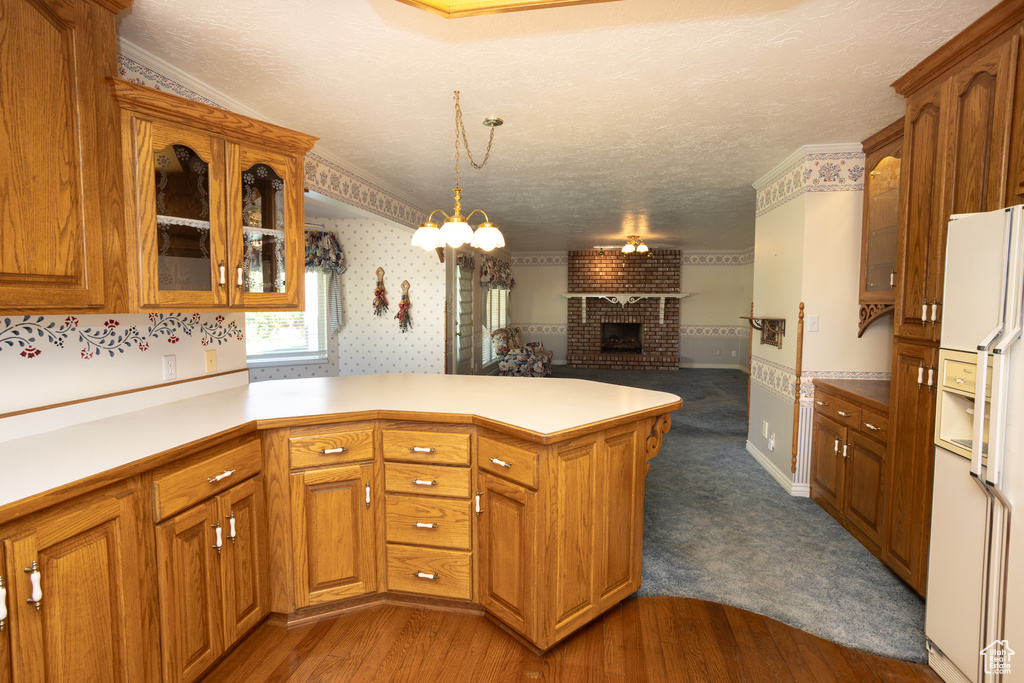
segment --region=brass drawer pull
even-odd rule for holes
[[[328,449],[323,449],[319,452],[326,455],[340,453],[344,452],[349,449],[343,447]]]
[[[851,415],[841,410],[837,410],[837,413],[842,416],[845,417],[850,417]]]
[[[874,425],[870,423],[865,423],[865,427],[873,431],[881,431],[881,428]]]
[[[826,407],[828,406],[828,403],[823,401],[817,400],[814,402],[818,405]]]
[[[410,482],[415,485],[430,486],[436,486],[437,484],[436,480],[429,480],[415,479]]]
[[[511,468],[512,464],[493,457],[488,460],[502,467]]]
[[[438,523],[425,523],[417,521],[417,522],[412,523],[413,526],[419,528],[427,528],[429,529],[438,528]]]
[[[424,572],[414,572],[413,576],[420,578],[428,579],[432,580],[436,580],[439,578],[439,574],[435,572],[432,574]]]
[[[411,452],[424,453],[432,453],[436,452],[436,449],[431,447],[412,447],[409,449]]]

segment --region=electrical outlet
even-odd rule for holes
[[[172,380],[176,379],[176,355],[164,355],[162,358],[162,372],[164,381]]]
[[[769,437],[768,444],[769,451],[773,451],[774,450],[775,440],[775,434],[771,433]]]
[[[763,436],[764,438],[768,438],[769,432],[769,425],[767,421],[768,420],[763,420],[763,430],[762,428]]]
[[[808,332],[819,332],[819,315],[811,315],[807,317],[807,323],[806,328]]]
[[[216,372],[217,368],[216,349],[210,349],[205,352],[205,373],[211,373]]]
[[[716,356],[720,356],[721,354],[721,350],[719,349],[720,350],[716,350]]]
[[[731,357],[735,358],[737,355],[736,349],[731,352]]]

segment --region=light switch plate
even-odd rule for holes
[[[217,367],[216,350],[214,349],[210,349],[205,352],[205,373],[211,373],[216,372]]]
[[[807,323],[806,328],[808,332],[819,332],[819,315],[811,315],[807,317]]]

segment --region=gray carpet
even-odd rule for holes
[[[925,662],[924,602],[811,499],[791,497],[745,450],[746,375],[740,371],[692,369],[675,371],[571,370],[559,366],[553,374],[670,392],[683,397],[683,408],[672,415],[672,426],[646,480],[643,581],[639,595],[692,597],[728,604],[760,613],[842,645],[906,661]]]

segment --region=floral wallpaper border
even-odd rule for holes
[[[225,322],[225,316],[217,314],[212,320],[205,319],[198,313],[189,314],[179,313],[150,313],[148,326],[130,325],[110,317],[100,325],[81,328],[78,317],[40,316],[7,317],[0,319],[0,353],[5,351],[18,352],[21,357],[32,359],[41,356],[48,347],[63,349],[66,344],[78,343],[83,345],[79,354],[82,360],[89,360],[106,352],[112,357],[134,347],[145,353],[153,342],[162,340],[174,345],[185,337],[199,336],[202,346],[218,345],[231,340],[244,341],[244,331],[235,321]]]
[[[515,325],[520,327],[523,334],[526,335],[540,334],[561,335],[567,334],[567,324],[541,323],[519,323]]]
[[[529,252],[513,253],[511,256],[511,265],[516,266],[541,266],[568,265],[568,251],[561,252]]]
[[[750,336],[750,329],[749,325],[681,325],[679,335],[689,337],[735,337],[746,338]]]
[[[804,155],[770,180],[762,187],[756,189],[756,217],[760,217],[807,192],[863,191],[864,155],[860,152],[836,152],[832,153],[813,153]]]
[[[689,252],[682,255],[682,265],[701,266],[735,266],[750,265],[754,263],[754,252],[752,248],[741,252]]]
[[[751,359],[750,374],[751,381],[773,394],[781,398],[793,401],[795,389],[795,371],[796,370],[754,355]]]
[[[416,227],[426,218],[426,212],[410,204],[393,193],[369,181],[314,152],[310,152],[305,158],[304,175],[307,188],[342,202],[368,211],[377,215],[411,227]],[[221,109],[225,107],[130,57],[118,52],[118,73],[123,79]]]

